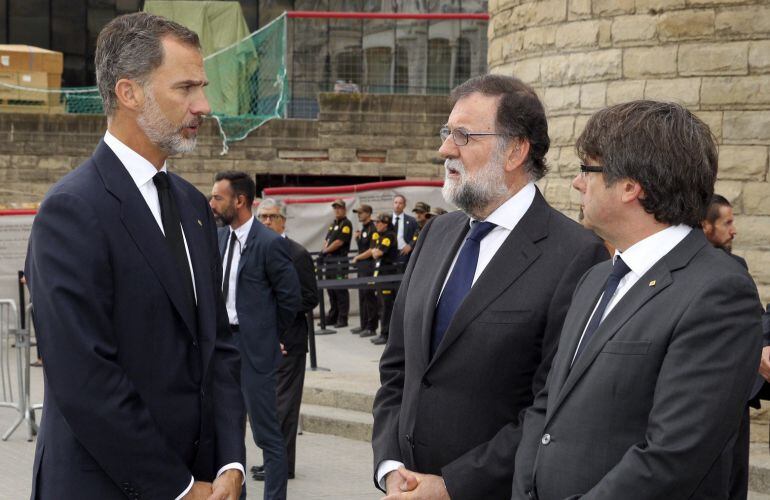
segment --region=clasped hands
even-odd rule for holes
[[[398,469],[391,472],[386,476],[386,487],[387,495],[381,500],[449,500],[450,498],[444,482],[441,476],[427,474],[423,474],[411,471],[402,466]]]
[[[183,498],[183,500],[238,500],[242,488],[243,476],[239,470],[235,469],[231,469],[224,472],[212,483],[200,481],[195,481],[191,489]]]

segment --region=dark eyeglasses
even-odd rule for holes
[[[275,221],[279,220],[284,218],[281,214],[264,214],[264,213],[258,215],[259,220],[263,222],[268,220]]]
[[[454,144],[457,146],[462,146],[467,145],[471,136],[499,136],[505,134],[485,132],[469,132],[460,128],[451,130],[446,126],[440,128],[439,134],[443,144],[451,134]]]
[[[594,173],[599,173],[603,172],[603,167],[599,166],[591,166],[580,164],[580,168],[581,176],[585,177],[587,173],[593,172]]]

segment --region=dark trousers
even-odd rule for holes
[[[388,337],[389,333],[389,326],[396,294],[396,291],[392,289],[380,289],[378,293],[380,309],[381,328],[380,333],[383,337]]]
[[[332,324],[339,322],[346,323],[348,319],[349,309],[349,291],[346,289],[326,289],[329,297],[330,306],[326,321],[328,324]]]
[[[735,444],[733,448],[733,460],[730,479],[730,485],[729,500],[746,500],[748,493],[749,465],[750,427],[749,409],[746,407],[741,417],[741,422]]]
[[[263,453],[265,472],[264,500],[285,500],[287,496],[288,465],[285,445],[278,420],[276,389],[276,371],[265,373],[256,373],[249,363],[245,362],[241,364],[241,387],[254,441]],[[240,333],[233,336],[237,347],[240,342]],[[241,499],[245,498],[245,484]]]
[[[377,330],[379,318],[377,293],[372,289],[361,288],[359,291],[359,305],[361,328],[367,329],[373,331]],[[366,261],[361,261],[357,263],[358,277],[367,277],[373,275],[374,267],[373,261],[370,260]]]
[[[288,473],[293,474],[295,470],[296,446],[296,441],[305,373],[306,353],[295,355],[288,355],[283,358],[277,373],[277,409],[279,422],[287,451],[288,463]]]

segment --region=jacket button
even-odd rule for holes
[[[544,434],[541,439],[542,446],[543,445],[547,445],[551,442],[551,438],[550,434]]]
[[[426,378],[425,377],[422,381],[422,386],[425,388],[430,388],[432,385],[428,379]]]

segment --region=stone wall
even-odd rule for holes
[[[214,174],[220,170],[237,169],[251,173],[370,176],[421,178],[443,177],[443,166],[435,161],[440,141],[437,132],[448,116],[449,106],[446,97],[342,94],[321,94],[319,120],[273,120],[253,132],[245,140],[232,143],[226,155],[220,155],[223,146],[214,120],[207,120],[201,130],[196,151],[183,157],[170,159],[169,166],[206,193],[210,192]],[[0,114],[0,207],[23,207],[36,205],[53,183],[88,158],[104,132],[107,120],[102,116],[68,115]]]
[[[517,76],[535,87],[547,107],[552,145],[548,158],[552,170],[544,184],[547,199],[557,207],[574,215],[580,199],[569,185],[579,165],[572,146],[590,114],[605,106],[640,98],[676,101],[685,105],[707,122],[720,143],[718,191],[734,204],[738,234],[733,248],[746,258],[765,302],[770,301],[770,185],[768,181],[768,149],[770,145],[770,2],[762,0],[491,0],[488,61],[491,72]]]

